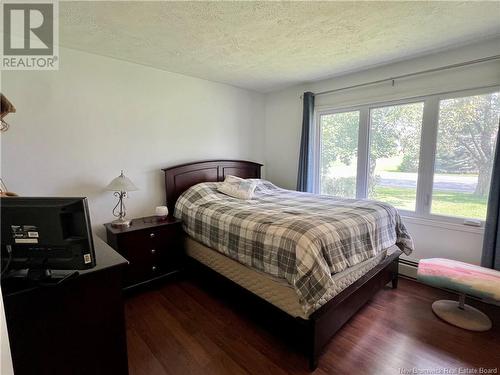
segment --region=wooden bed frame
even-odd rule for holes
[[[306,340],[305,349],[311,371],[317,367],[319,357],[322,351],[336,332],[368,301],[373,297],[375,293],[392,281],[392,288],[397,288],[398,276],[398,261],[402,251],[396,251],[386,258],[380,263],[309,316],[307,320],[296,317],[297,328],[305,333]],[[239,160],[210,160],[179,165],[163,169],[165,176],[166,198],[169,212],[173,213],[177,198],[190,187],[198,183],[223,181],[226,175],[233,175],[245,178],[260,178],[262,164]],[[200,267],[209,268],[199,263]],[[285,312],[281,312],[288,316]]]

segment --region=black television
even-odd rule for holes
[[[94,267],[96,263],[87,199],[83,198],[31,197],[4,197],[0,199],[1,235],[2,274],[14,270],[28,270],[28,278],[38,279],[50,277],[50,270],[82,270]]]

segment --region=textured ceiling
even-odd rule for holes
[[[60,2],[60,42],[63,46],[121,59],[166,70],[265,92],[302,82],[315,80],[342,73],[414,56],[500,34],[500,2],[125,2],[121,1],[103,2],[82,1],[78,2]]]

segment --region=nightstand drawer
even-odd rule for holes
[[[174,270],[172,269],[169,270],[160,264],[156,262],[145,262],[143,263],[131,263],[126,271],[126,281],[127,285],[131,285],[146,281],[163,275],[163,274]]]
[[[128,234],[122,236],[119,240],[119,247],[131,257],[146,257],[153,252],[158,254],[169,249],[178,247],[181,243],[182,237],[178,230],[173,230],[169,228],[162,230],[157,229],[155,230],[144,230],[127,233]]]
[[[174,250],[178,248],[182,245],[182,229],[177,228],[173,227],[167,227],[159,229],[152,231],[147,231],[147,235],[151,242],[151,248],[160,251],[170,250]]]
[[[167,271],[180,268],[183,257],[183,253],[181,247],[173,247],[166,249],[157,249],[153,248],[149,249],[135,249],[123,253],[123,255],[129,262],[130,269],[136,267],[149,269],[150,267],[154,271],[159,269]]]

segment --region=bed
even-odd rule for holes
[[[233,210],[228,220],[237,214],[242,217],[260,218],[254,213],[255,206],[247,208],[243,202],[225,200],[217,194],[215,183],[223,181],[227,175],[260,179],[261,164],[237,160],[211,160],[180,165],[164,169],[167,204],[171,213],[175,211],[177,202],[176,216],[183,217],[186,234],[186,253],[194,263],[213,271],[255,295],[293,319],[297,324],[297,328],[305,332],[307,353],[310,370],[315,369],[322,350],[337,330],[383,286],[392,281],[393,288],[397,287],[398,258],[412,238],[401,235],[402,240],[395,247],[395,241],[379,235],[373,237],[369,241],[376,242],[377,252],[359,251],[363,256],[350,264],[347,259],[341,267],[339,262],[324,264],[320,270],[324,274],[318,274],[318,269],[300,267],[302,257],[293,258],[294,265],[304,270],[303,278],[294,275],[294,282],[285,274],[275,267],[270,267],[275,261],[255,263],[255,259],[233,254],[230,249],[222,249],[224,243],[230,243],[231,239],[219,242],[210,241],[208,237],[218,239],[219,234],[202,236],[193,231],[191,222],[200,222],[200,217],[207,217],[207,207],[216,207],[214,216],[205,220],[213,221],[232,206]],[[290,198],[293,204],[294,193],[273,187],[270,183],[263,183],[262,206],[275,207],[274,194],[278,194],[280,216],[273,218],[271,222],[284,217],[286,223],[291,217],[302,218],[297,210],[315,196],[297,195],[303,201],[293,207],[282,210],[283,202]],[[207,202],[197,205],[203,208],[199,217],[192,220],[183,213],[190,204],[189,194],[195,205],[202,196]],[[266,256],[274,252],[283,258],[283,248],[274,249],[269,245],[263,245]],[[382,213],[392,207],[381,204],[375,208]],[[339,227],[341,232],[347,230],[352,224]],[[362,207],[358,209],[376,212],[373,208]],[[246,245],[252,252],[253,241]],[[314,234],[314,225],[306,231]],[[324,254],[318,249],[318,257],[322,259]],[[255,223],[260,228],[267,221]],[[229,227],[234,224],[229,222],[220,224]],[[214,227],[209,227],[207,234],[214,232]],[[237,241],[235,247],[246,248]],[[309,290],[300,287],[311,284]],[[280,238],[278,242],[283,243],[288,239]],[[277,189],[270,193],[264,189]],[[384,237],[384,242],[377,237]],[[309,222],[304,219],[302,224]],[[304,262],[314,264],[318,262]]]

